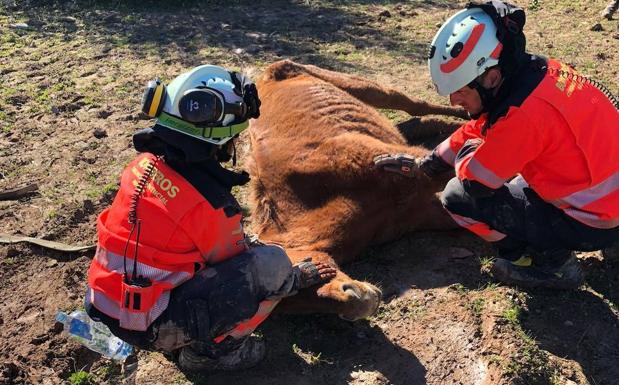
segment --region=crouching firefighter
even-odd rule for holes
[[[143,97],[143,112],[158,119],[153,127],[139,131],[133,137],[133,144],[140,154],[122,172],[120,188],[111,206],[97,217],[98,247],[88,273],[86,308],[91,317],[106,324],[115,335],[143,349],[177,353],[180,367],[187,370],[236,370],[254,366],[264,357],[265,349],[262,341],[250,335],[269,315],[280,299],[295,294],[298,290],[327,281],[335,275],[335,270],[327,265],[308,261],[292,266],[284,250],[275,245],[249,244],[243,231],[240,207],[230,190],[249,181],[247,172],[237,173],[223,167],[220,162],[237,161],[233,141],[248,125],[248,119],[258,117],[260,103],[255,85],[244,76],[217,66],[202,65],[180,75],[167,86],[157,79],[149,83]]]
[[[582,284],[583,274],[573,250],[590,251],[605,248],[619,238],[619,102],[603,85],[580,75],[573,69],[559,61],[525,53],[525,15],[523,9],[498,1],[482,4],[470,4],[445,22],[432,40],[428,61],[432,80],[439,94],[449,96],[451,104],[463,107],[473,119],[463,125],[424,159],[415,159],[403,154],[378,158],[374,163],[388,170],[406,174],[412,163],[431,177],[455,170],[456,177],[450,180],[441,196],[443,205],[457,223],[498,247],[498,256],[491,270],[494,277],[505,283],[529,287],[572,289]]]

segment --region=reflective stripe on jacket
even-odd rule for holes
[[[129,241],[131,228],[128,219],[132,198],[139,180],[147,168],[156,159],[150,154],[142,154],[129,164],[122,174],[120,188],[111,206],[100,214],[97,225],[98,235],[98,249],[88,272],[88,292],[85,300],[107,315],[118,320],[122,328],[143,331],[167,308],[170,290],[193,277],[196,270],[227,259],[247,250],[239,213],[228,218],[222,209],[215,209],[193,186],[161,160],[156,163],[155,170],[139,200],[136,216],[140,222],[140,235],[137,252],[136,275],[147,278],[151,284],[146,287],[127,283],[122,276],[132,277],[136,249],[135,230]]]
[[[513,106],[482,135],[482,130],[487,118],[487,114],[466,123],[446,140],[437,146],[436,150],[443,160],[453,165],[459,150],[468,139],[480,137],[484,141],[475,151],[460,159],[455,166],[457,176],[461,179],[474,180],[495,189],[518,174],[545,200],[560,208],[569,216],[591,227],[606,229],[619,226],[619,112],[602,92],[584,80],[577,80],[574,70],[554,60],[549,60],[546,74],[541,82],[523,101],[520,106]]]

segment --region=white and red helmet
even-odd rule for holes
[[[481,8],[469,8],[456,13],[444,23],[435,36],[431,44],[428,61],[431,77],[437,91],[441,95],[446,96],[456,91],[470,83],[488,69],[499,63],[499,57],[503,47],[497,38],[497,28],[492,18]]]

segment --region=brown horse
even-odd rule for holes
[[[431,104],[410,98],[395,90],[386,88],[368,80],[289,61],[280,61],[269,66],[257,84],[262,102],[261,115],[250,127],[252,149],[249,166],[252,177],[253,226],[262,241],[280,244],[286,249],[292,261],[297,262],[307,257],[320,261],[325,261],[336,267],[355,258],[369,245],[387,242],[411,231],[452,229],[456,226],[442,208],[435,194],[444,186],[446,179],[432,180],[418,170],[412,179],[374,168],[373,159],[378,154],[406,153],[418,157],[426,156],[428,149],[409,145],[405,138],[433,134],[440,130],[453,130],[458,124],[425,117],[416,119],[413,130],[398,130],[374,108],[403,110],[413,116],[436,114],[464,117],[462,110]],[[371,283],[354,280],[339,270],[336,278],[313,291],[306,291],[283,302],[283,308],[294,311],[338,313],[343,318],[354,320],[374,314],[380,302],[381,291]]]

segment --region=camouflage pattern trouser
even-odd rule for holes
[[[118,322],[102,313],[92,306],[87,307],[88,314],[94,319],[104,322],[114,334],[139,348],[164,352],[172,352],[188,345],[199,354],[215,358],[226,354],[236,349],[270,313],[281,298],[295,294],[299,283],[299,270],[293,268],[289,258],[281,247],[270,245],[254,246],[247,252],[197,272],[194,277],[172,291],[167,309],[143,332],[127,330],[119,327]]]
[[[281,298],[295,294],[298,279],[284,250],[278,246],[266,245],[253,247],[248,252],[198,272],[192,279],[172,291],[170,302],[167,309],[153,325],[153,332],[152,348],[161,351],[171,351],[190,345],[197,353],[213,357],[223,355],[235,349],[261,322],[265,320]]]

